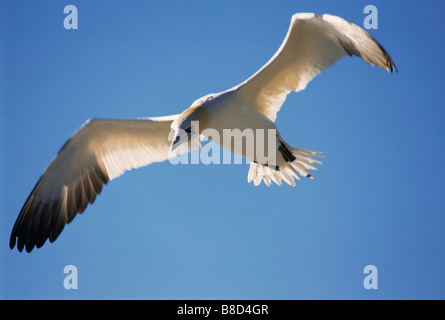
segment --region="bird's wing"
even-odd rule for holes
[[[131,120],[89,120],[69,139],[43,173],[24,205],[13,228],[10,240],[11,250],[16,244],[20,252],[25,247],[29,253],[35,246],[41,247],[48,238],[52,243],[61,232],[66,224],[70,222],[77,213],[82,213],[89,203],[93,203],[96,197],[101,191],[104,184],[122,174],[127,170],[166,160],[169,156],[170,140],[169,136],[171,123],[177,116]]]
[[[339,17],[326,14],[318,15],[311,13],[301,13],[293,15],[288,32],[281,46],[272,58],[256,73],[243,83],[238,86],[238,96],[255,107],[263,114],[273,121],[275,121],[277,114],[285,100],[288,93],[303,90],[314,77],[346,55],[354,55],[358,56],[371,65],[376,65],[390,72],[396,68],[393,61],[383,47],[364,30],[358,26]]]

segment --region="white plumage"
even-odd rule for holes
[[[290,92],[303,90],[314,77],[346,55],[355,55],[372,65],[376,65],[391,72],[395,69],[394,63],[385,50],[363,29],[338,17],[325,14],[301,13],[293,15],[287,35],[277,52],[262,68],[246,81],[224,92],[208,95],[195,101],[190,108],[180,114],[166,117],[129,120],[88,120],[62,148],[43,173],[24,205],[13,228],[10,240],[10,247],[17,245],[20,252],[25,248],[29,252],[35,247],[41,247],[47,239],[54,241],[67,223],[71,221],[77,213],[84,211],[88,203],[93,203],[105,183],[122,175],[125,171],[165,160],[169,157],[169,152],[198,134],[203,134],[204,130],[211,128],[222,134],[225,129],[276,129],[274,122],[283,103]],[[276,163],[257,163],[254,154],[231,147],[230,151],[252,160],[247,179],[257,185],[263,181],[269,186],[273,182],[281,186],[282,181],[295,186],[294,178],[312,177],[307,170],[315,170],[313,163],[321,163],[313,158],[321,155],[317,152],[290,147],[276,130]],[[191,121],[200,121],[200,132],[192,132]],[[181,131],[189,132],[188,138],[179,137]]]

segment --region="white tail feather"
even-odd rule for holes
[[[283,181],[292,186],[296,185],[294,179],[301,180],[301,177],[307,177],[313,180],[313,176],[307,170],[316,170],[318,169],[311,164],[314,163],[322,164],[322,162],[311,157],[325,157],[319,152],[295,148],[288,148],[296,159],[291,162],[287,162],[286,165],[281,167],[277,170],[267,167],[255,162],[251,162],[251,164],[248,175],[248,183],[253,181],[255,186],[257,186],[263,181],[268,187],[273,182],[280,186]]]

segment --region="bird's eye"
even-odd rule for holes
[[[187,134],[189,141],[191,138],[191,126],[189,127],[184,130]]]

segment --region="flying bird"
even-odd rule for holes
[[[24,249],[28,252],[43,245],[48,238],[50,242],[55,241],[65,226],[72,221],[77,213],[82,213],[88,205],[93,203],[105,184],[121,175],[128,170],[167,160],[172,151],[176,151],[210,128],[221,134],[226,129],[276,130],[275,123],[277,114],[289,93],[303,90],[314,77],[346,55],[359,57],[372,66],[376,65],[389,72],[397,71],[394,62],[382,46],[362,28],[339,17],[327,14],[299,13],[293,15],[286,37],[276,53],[262,68],[245,81],[224,92],[207,95],[197,100],[187,109],[180,114],[170,116],[129,120],[90,119],[68,140],[45,170],[24,204],[13,228],[10,239],[10,249],[16,246],[20,252]],[[263,181],[268,186],[273,182],[281,186],[283,181],[290,185],[295,185],[295,179],[313,176],[307,171],[316,169],[313,163],[321,163],[317,158],[322,155],[318,152],[291,147],[281,136],[277,129],[275,138],[275,163],[262,163],[246,150],[229,150],[251,160],[248,181],[258,185]],[[199,131],[194,130],[193,121],[199,121]]]

